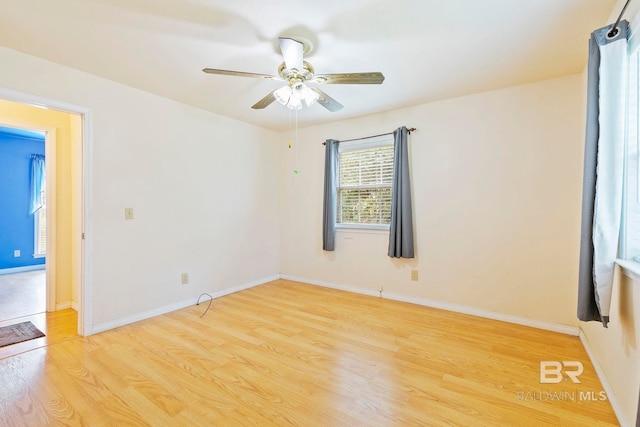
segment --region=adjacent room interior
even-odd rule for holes
[[[615,22],[628,2],[611,0],[448,2],[323,2],[292,11],[286,2],[167,1],[162,3],[64,0],[55,4],[10,3],[0,13],[0,315],[0,328],[29,321],[44,335],[0,348],[0,383],[6,384],[0,403],[5,419],[16,424],[267,425],[635,425],[640,387],[640,288],[631,253],[614,268],[608,326],[577,318],[590,33]],[[38,156],[45,157],[44,209],[31,207],[33,161]],[[30,233],[17,240],[17,220],[8,219],[9,195],[19,192],[24,199],[20,214]],[[396,187],[398,164],[405,164],[411,187]],[[36,293],[25,297],[23,280],[41,283]],[[623,17],[632,22],[640,3],[632,0]],[[396,150],[405,128],[405,154]],[[411,200],[400,209],[400,193]],[[10,181],[20,176],[23,191]]]

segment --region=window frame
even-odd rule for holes
[[[620,267],[623,274],[633,280],[640,281],[640,248],[632,248],[630,243],[633,239],[631,233],[629,209],[634,205],[640,209],[640,50],[636,47],[628,54],[628,67],[626,91],[627,103],[624,162],[623,169],[623,188],[622,211],[619,239],[618,258],[616,262]],[[630,199],[633,195],[634,189],[636,194],[636,201],[632,203]],[[636,180],[632,184],[631,180]],[[639,228],[636,233],[640,232]]]
[[[336,186],[335,200],[336,210],[335,226],[337,231],[343,230],[367,232],[384,232],[388,231],[390,227],[390,223],[384,224],[351,223],[339,222],[340,218],[341,201],[340,193],[341,189],[340,176],[340,154],[346,152],[357,151],[386,146],[394,147],[394,139],[393,134],[388,134],[372,137],[340,142],[338,146],[336,174],[335,180]],[[371,185],[364,185],[360,188],[372,188]],[[388,187],[392,192],[392,181]],[[387,187],[387,185],[381,186],[373,188]],[[392,156],[392,169],[394,160]],[[351,186],[351,189],[359,188]]]

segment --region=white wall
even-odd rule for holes
[[[615,276],[610,313],[611,321],[606,329],[598,322],[583,322],[581,326],[583,337],[590,351],[590,355],[595,363],[599,365],[605,377],[603,379],[611,386],[610,396],[618,406],[617,413],[622,425],[632,425],[635,419],[638,406],[638,393],[640,386],[640,282],[631,279],[617,270]]]
[[[298,148],[287,149],[286,140],[281,141],[282,165],[282,226],[281,272],[288,276],[376,292],[381,285],[385,292],[553,323],[576,326],[578,322],[575,316],[580,210],[583,120],[582,83],[580,74],[568,77],[441,101],[377,115],[299,130]],[[387,234],[338,232],[335,252],[322,252],[321,247],[322,188],[324,148],[320,143],[328,138],[344,139],[388,132],[402,125],[419,129],[409,137],[411,169],[413,182],[416,258],[412,260],[392,260],[386,256],[388,240]],[[419,282],[410,281],[410,269],[419,270]]]
[[[194,301],[203,292],[215,292],[270,278],[278,274],[279,260],[278,178],[279,164],[275,133],[172,101],[14,51],[0,47],[0,87],[90,108],[93,119],[91,172],[93,176],[91,213],[93,251],[90,255],[92,276],[87,278],[93,290],[92,325],[106,324],[185,301]],[[124,221],[124,207],[134,208],[134,221]],[[189,272],[189,285],[180,285],[181,272]]]

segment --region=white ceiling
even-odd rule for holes
[[[301,36],[313,42],[313,51],[304,58],[313,65],[317,73],[328,73],[380,71],[387,77],[382,85],[323,85],[322,89],[345,106],[340,112],[330,113],[318,104],[298,111],[298,124],[303,126],[385,111],[452,97],[577,73],[583,70],[587,57],[587,41],[591,31],[606,24],[616,0],[383,0],[54,0],[0,0],[0,45],[24,52],[249,123],[276,130],[287,130],[290,125],[290,111],[276,102],[263,110],[252,110],[250,106],[283,83],[265,80],[204,74],[201,69],[207,67],[275,75],[282,58],[276,43],[279,36]]]

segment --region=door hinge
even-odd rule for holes
[[[81,233],[81,239],[84,240],[85,238],[85,233],[83,233],[85,232]]]

